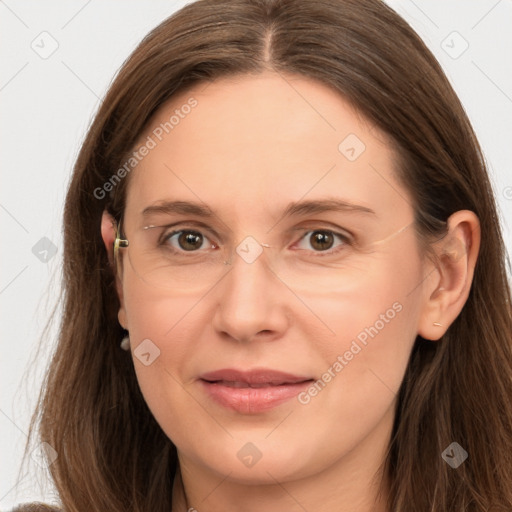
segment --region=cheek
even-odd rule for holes
[[[165,297],[156,295],[154,290],[148,290],[145,285],[132,286],[126,297],[127,312],[130,320],[130,336],[134,366],[139,387],[152,414],[168,437],[174,441],[188,438],[191,426],[188,422],[192,418],[196,419],[201,417],[206,424],[210,419],[185,390],[183,374],[187,372],[188,364],[193,358],[196,342],[200,337],[199,332],[193,331],[199,322],[192,321],[194,306],[197,300],[169,296]]]
[[[401,385],[413,344],[416,338],[421,306],[421,296],[422,266],[412,243],[411,247],[397,246],[393,250],[373,255],[359,262],[352,268],[364,269],[348,273],[338,288],[327,294],[315,294],[310,291],[305,300],[318,315],[331,332],[331,336],[315,337],[313,328],[309,332],[309,339],[315,340],[315,351],[323,360],[322,377],[316,391],[312,389],[312,398],[321,391],[323,398],[315,401],[319,403],[325,400],[334,409],[360,411],[364,403],[372,403],[378,408],[391,401]],[[326,394],[322,389],[326,383],[330,391]]]
[[[197,375],[192,367],[199,354],[205,353],[205,347],[212,338],[212,334],[205,335],[205,330],[211,326],[211,310],[207,309],[209,285],[198,291],[156,289],[144,282],[128,264],[123,279],[124,305],[128,321],[133,361],[140,389],[153,415],[170,437],[183,428],[183,422],[176,422],[173,416],[178,413],[196,417],[204,412],[185,389]],[[208,361],[207,357],[203,356],[202,361]]]
[[[326,324],[335,332],[335,337],[324,338],[323,343],[315,348],[317,353],[321,353],[323,364],[320,368],[320,378],[306,390],[300,398],[303,405],[296,418],[306,430],[309,424],[318,437],[330,440],[317,446],[305,445],[303,456],[312,460],[319,457],[334,458],[356,446],[373,431],[381,429],[381,433],[391,428],[394,415],[394,407],[417,332],[417,323],[419,315],[419,291],[413,291],[421,281],[421,268],[408,260],[406,256],[397,254],[390,258],[383,258],[366,267],[366,273],[346,282],[346,288],[328,297],[316,297],[316,306]],[[300,436],[300,431],[296,430],[288,433],[290,437]]]
[[[354,360],[387,364],[392,367],[401,366],[407,361],[409,351],[416,336],[421,303],[422,266],[413,240],[406,240],[381,252],[354,257],[346,268],[340,270],[338,282],[332,284],[330,289],[324,292],[316,290],[313,286],[300,291],[301,296],[311,309],[322,321],[326,335],[319,339],[312,328],[313,322],[318,329],[318,321],[311,317],[310,328],[305,321],[302,328],[310,329],[308,338],[315,341],[317,352],[321,354],[326,364],[335,361],[338,355],[342,355],[348,351],[347,358]],[[358,353],[358,344],[361,349]]]

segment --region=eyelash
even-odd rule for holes
[[[297,228],[296,231],[306,231],[299,241],[299,242],[306,238],[309,235],[316,233],[320,233],[332,235],[336,238],[336,237],[342,241],[342,245],[337,248],[323,251],[311,251],[314,255],[314,257],[322,257],[331,256],[340,252],[348,246],[353,245],[353,242],[349,236],[329,229],[312,229],[308,230]],[[162,234],[158,243],[159,246],[164,246],[174,254],[182,255],[188,253],[199,253],[199,250],[193,251],[186,251],[177,249],[166,243],[175,235],[185,233],[192,233],[201,235],[203,239],[210,240],[204,233],[196,229],[184,228],[178,230],[174,230],[169,233]]]

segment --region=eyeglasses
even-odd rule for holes
[[[305,236],[293,235],[293,241],[305,239],[319,246],[321,250],[299,248],[273,247],[260,242],[251,236],[247,236],[234,247],[228,247],[211,241],[216,237],[210,230],[185,223],[178,225],[148,225],[133,230],[128,237],[122,235],[121,220],[116,226],[116,238],[114,244],[114,257],[116,268],[120,268],[120,251],[126,252],[129,263],[137,276],[148,285],[155,288],[190,292],[212,286],[237,265],[264,266],[269,277],[273,273],[275,278],[294,290],[331,292],[357,275],[366,273],[364,254],[371,253],[375,245],[387,242],[410,226],[405,226],[383,239],[359,248],[355,247],[350,235],[322,228],[315,229],[297,228],[294,232],[302,231]]]
[[[159,289],[181,289],[192,291],[198,287],[203,288],[218,281],[225,273],[229,272],[232,258],[225,258],[226,250],[221,250],[214,244],[209,245],[209,253],[194,250],[198,240],[207,239],[206,235],[196,228],[187,228],[173,229],[168,226],[150,225],[135,229],[128,238],[124,236],[120,221],[115,225],[116,237],[114,243],[114,260],[116,268],[120,267],[120,259],[121,251],[127,253],[127,259],[135,274],[144,282],[150,286]],[[189,251],[174,248],[170,240],[176,238],[177,234],[181,234],[181,243],[189,244]]]

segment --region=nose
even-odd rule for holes
[[[277,339],[283,335],[289,326],[291,315],[289,309],[293,295],[271,270],[268,258],[264,251],[256,260],[249,262],[236,252],[232,253],[230,269],[215,289],[216,309],[213,321],[213,328],[223,337],[242,342],[252,341],[259,339],[268,341]]]

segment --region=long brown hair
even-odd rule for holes
[[[481,222],[481,247],[470,295],[462,311],[438,344],[417,337],[398,397],[396,417],[385,465],[391,487],[389,506],[392,511],[439,512],[512,510],[512,364],[510,291],[506,273],[506,255],[494,199],[481,150],[461,104],[435,58],[408,24],[380,0],[201,0],[184,7],[149,33],[119,71],[89,130],[76,163],[65,204],[64,226],[63,311],[59,340],[33,422],[33,434],[39,424],[40,439],[50,444],[59,455],[50,468],[65,511],[154,512],[171,510],[172,484],[177,463],[176,448],[154,420],[139,390],[131,358],[118,347],[124,333],[117,320],[119,305],[112,272],[100,233],[101,214],[106,207],[117,220],[122,216],[128,178],[118,181],[109,195],[97,193],[120,167],[156,111],[172,96],[194,84],[236,74],[256,74],[266,69],[307,77],[332,87],[393,139],[400,162],[397,173],[413,197],[418,235],[424,240],[444,233],[444,221],[453,213],[464,208],[475,212]],[[470,456],[456,471],[445,463],[440,453],[457,440]]]

